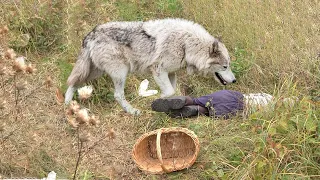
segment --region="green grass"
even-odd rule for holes
[[[59,78],[61,81],[62,82],[66,82],[68,77],[69,76],[71,71],[72,71],[73,66],[65,60],[63,59],[58,59],[56,63],[56,66],[60,69]],[[62,88],[65,92],[67,88],[67,84],[65,83],[62,84]]]
[[[81,164],[78,179],[107,179],[111,178],[122,179],[318,179],[320,175],[320,103],[312,100],[320,95],[320,63],[318,55],[320,47],[319,22],[319,2],[310,0],[302,1],[251,1],[245,0],[233,1],[229,0],[213,1],[208,0],[186,1],[172,0],[138,1],[125,0],[109,1],[66,1],[56,2],[23,0],[19,3],[3,3],[0,7],[0,24],[7,24],[10,30],[8,42],[0,41],[1,48],[8,44],[20,54],[30,57],[39,67],[39,76],[50,74],[55,81],[54,86],[66,90],[66,80],[78,55],[83,37],[98,24],[113,21],[145,20],[170,17],[179,17],[193,20],[202,25],[214,36],[221,36],[229,51],[232,60],[232,69],[237,78],[238,83],[225,87],[221,86],[211,77],[187,76],[184,70],[178,72],[179,78],[178,94],[183,95],[201,96],[223,88],[237,90],[245,93],[266,92],[274,95],[276,100],[286,97],[296,96],[301,100],[292,107],[278,101],[271,105],[273,109],[257,111],[245,118],[237,117],[227,120],[200,117],[189,119],[173,119],[164,114],[152,112],[149,105],[156,97],[140,98],[137,94],[138,85],[145,78],[149,78],[151,89],[159,89],[150,76],[132,75],[128,78],[125,91],[128,100],[143,111],[143,116],[135,117],[125,115],[114,99],[112,81],[107,77],[91,82],[95,92],[91,100],[83,104],[100,117],[101,125],[96,129],[89,129],[93,136],[100,137],[111,127],[115,128],[117,136],[114,142],[104,142],[84,158]],[[43,177],[51,170],[58,172],[58,177],[71,178],[76,157],[74,136],[66,122],[63,107],[54,101],[54,88],[34,94],[32,102],[26,100],[27,106],[25,110],[29,112],[22,121],[12,123],[9,114],[4,121],[8,124],[23,128],[1,146],[0,153],[0,177]],[[130,157],[131,149],[137,138],[144,133],[158,128],[180,126],[193,130],[198,136],[201,143],[201,149],[196,163],[189,169],[160,176],[156,175],[145,175],[137,170]],[[38,144],[33,139],[33,134],[41,134]],[[37,77],[34,82],[40,85],[45,77]],[[27,104],[35,104],[39,107],[35,110]],[[0,137],[8,133],[6,129]],[[2,99],[8,95],[0,94]]]
[[[180,17],[182,13],[182,5],[180,1],[176,0],[167,0],[145,1],[147,0],[139,1],[134,1],[134,2],[127,0],[120,0],[115,2],[118,12],[118,18],[119,20],[128,21],[132,21],[136,20],[140,21],[145,20],[158,18],[165,17]]]
[[[255,59],[253,55],[248,54],[248,52],[244,49],[240,49],[242,48],[235,47],[233,54],[234,58],[235,58],[231,65],[232,70],[235,75],[237,79],[240,78],[246,74],[247,74],[255,63],[254,61]]]
[[[2,13],[4,18],[8,24],[9,29],[15,30],[9,45],[19,51],[30,51],[47,52],[55,48],[62,40],[63,36],[61,32],[62,30],[61,24],[63,19],[61,17],[63,14],[63,12],[59,10],[63,5],[58,2],[54,2],[51,4],[44,3],[42,6],[36,6],[32,3],[28,3],[27,1],[21,1],[21,5],[20,3],[19,6],[8,6],[9,13]],[[4,8],[11,3],[5,3],[3,7]]]

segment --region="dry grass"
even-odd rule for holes
[[[268,179],[315,179],[320,176],[319,127],[319,104],[309,100],[313,96],[320,95],[320,66],[318,54],[320,50],[319,9],[320,5],[318,1],[248,1],[244,0],[236,1],[223,0],[219,1],[200,0],[196,1],[159,0],[153,2],[121,0],[101,2],[93,1],[64,0],[60,2],[23,0],[21,1],[6,1],[0,5],[0,25],[7,25],[10,30],[7,35],[1,37],[0,52],[5,51],[9,45],[20,55],[26,56],[28,61],[36,65],[38,71],[33,75],[21,75],[20,79],[26,79],[28,83],[27,89],[22,92],[19,105],[20,113],[16,117],[15,110],[12,76],[1,76],[0,102],[5,99],[7,104],[5,109],[0,109],[0,125],[6,123],[0,133],[0,177],[43,177],[52,170],[56,171],[59,178],[72,178],[77,157],[77,132],[67,122],[64,105],[58,103],[55,96],[56,87],[65,90],[65,81],[71,71],[72,65],[78,54],[82,39],[96,24],[114,20],[142,20],[167,17],[182,17],[191,19],[205,26],[213,35],[222,37],[232,56],[234,69],[239,83],[225,87],[244,92],[265,92],[273,94],[277,97],[294,95],[301,97],[301,101],[293,109],[280,104],[276,104],[274,111],[254,113],[246,119],[234,116],[230,121],[218,120],[206,117],[177,120],[160,113],[152,112],[149,105],[156,97],[142,98],[137,96],[138,85],[146,76],[130,76],[127,83],[126,94],[131,103],[142,110],[143,116],[135,117],[125,114],[114,100],[112,83],[109,78],[103,78],[91,83],[95,88],[93,97],[87,102],[82,103],[83,107],[90,108],[90,112],[100,117],[99,127],[84,129],[94,137],[85,147],[90,147],[95,141],[100,142],[88,152],[81,162],[77,179]],[[142,174],[134,164],[131,158],[131,151],[136,139],[144,133],[158,128],[179,126],[191,129],[198,135],[201,143],[201,150],[195,165],[191,169],[160,176]],[[187,76],[182,70],[179,74],[179,94],[198,96],[223,88],[211,78],[203,78],[196,76]],[[114,128],[116,136],[114,140],[104,139],[110,128]],[[43,84],[47,76],[52,76],[53,87],[45,87]],[[1,58],[0,63],[10,68],[11,61]],[[153,80],[149,77],[151,89],[157,88]]]

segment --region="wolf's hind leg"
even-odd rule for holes
[[[112,78],[114,84],[115,92],[114,91],[114,96],[116,100],[122,107],[125,111],[129,113],[134,115],[138,115],[140,114],[140,110],[133,108],[130,104],[125,98],[124,91],[125,83],[128,71],[128,69],[125,65],[125,67],[119,67],[119,69],[115,72],[112,73],[108,73],[111,78]]]
[[[86,80],[86,82],[93,80],[100,77],[104,74],[104,71],[100,70],[101,69],[95,68],[94,67],[90,69],[90,72]]]
[[[88,76],[85,80],[85,82],[87,82],[95,79],[103,75],[104,72],[101,70],[96,68],[92,68],[91,66],[90,72]],[[65,94],[65,104],[71,103],[69,102],[72,100],[74,93],[78,88],[79,87],[77,87],[73,85],[74,86],[70,85],[72,86],[69,86]]]
[[[73,86],[69,86],[65,94],[65,104],[69,104],[73,97],[74,92],[78,89],[77,88]]]
[[[167,97],[172,96],[175,92],[175,91],[172,84],[171,83],[170,78],[169,80],[168,72],[163,72],[157,73],[159,72],[153,72],[153,76],[156,82],[160,88],[161,92],[161,97]]]

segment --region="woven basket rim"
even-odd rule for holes
[[[136,142],[133,147],[132,153],[132,157],[135,163],[138,167],[141,170],[147,173],[152,174],[161,174],[165,173],[163,170],[159,172],[151,171],[145,168],[145,167],[138,163],[138,161],[135,155],[136,149],[137,146],[146,138],[152,135],[157,135],[158,131],[161,130],[162,132],[162,134],[174,132],[181,132],[186,134],[190,137],[191,137],[195,146],[195,151],[193,155],[192,154],[192,159],[185,167],[173,170],[174,171],[181,170],[187,168],[188,168],[193,165],[198,155],[200,149],[200,145],[199,140],[196,134],[192,131],[186,128],[180,127],[171,127],[167,128],[161,128],[145,133],[139,137],[139,138]]]

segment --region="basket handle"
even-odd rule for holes
[[[159,160],[161,165],[161,169],[162,168],[164,172],[170,172],[166,167],[165,169],[165,165],[164,167],[161,151],[160,140],[161,139],[162,129],[159,129],[157,133],[156,146],[157,153],[157,157]]]

